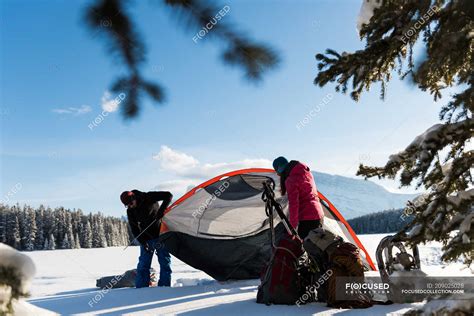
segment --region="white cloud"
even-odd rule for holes
[[[246,159],[234,162],[206,163],[204,164],[192,156],[185,153],[174,150],[167,146],[162,146],[160,152],[156,155],[153,158],[159,162],[162,170],[173,174],[182,178],[172,182],[172,186],[180,191],[184,191],[187,186],[206,180],[223,173],[240,169],[262,167],[270,168],[271,164],[270,160],[264,159]],[[159,186],[165,188],[165,182]]]
[[[112,98],[112,96],[110,92],[106,90],[103,95],[101,99],[101,106],[104,111],[109,112],[113,112],[117,111],[118,107],[120,103],[120,100],[116,98]]]
[[[160,152],[152,158],[160,162],[162,169],[180,174],[188,171],[199,166],[199,161],[193,157],[184,153],[176,151],[172,149],[167,146],[161,146]]]
[[[90,106],[86,105],[81,105],[83,106],[77,107],[59,108],[51,110],[55,113],[60,114],[65,114],[77,116],[82,115],[88,113],[92,111],[92,109]]]

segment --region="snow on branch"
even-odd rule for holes
[[[364,0],[361,6],[357,21],[357,30],[360,34],[361,28],[362,30],[363,25],[368,24],[370,20],[374,13],[375,9],[380,7],[382,1],[380,0]]]
[[[458,194],[454,196],[450,196],[447,198],[448,202],[449,203],[455,208],[460,207],[461,203],[468,201],[474,201],[474,189],[469,189],[471,190],[457,192],[459,193]]]
[[[7,245],[0,243],[0,314],[12,312],[12,303],[13,299],[19,299],[20,297],[27,296],[30,283],[36,271],[35,266],[31,258],[24,254]]]
[[[396,174],[402,169],[404,169],[401,176],[402,185],[410,185],[412,180],[420,176],[424,177],[428,171],[432,163],[439,151],[452,144],[455,140],[459,143],[464,143],[474,135],[474,120],[470,119],[451,124],[435,124],[423,133],[415,138],[404,150],[396,154],[390,156],[388,161],[383,168],[378,168],[368,167],[361,165],[358,174],[368,177],[378,176],[380,178],[384,177],[395,178]],[[443,173],[448,173],[449,169],[449,165],[445,165]]]

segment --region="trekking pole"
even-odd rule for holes
[[[264,187],[264,191],[262,194],[262,199],[265,203],[265,212],[269,219],[270,231],[270,237],[271,241],[272,249],[276,248],[275,238],[273,216],[273,210],[267,189],[266,182],[263,183]]]
[[[263,195],[262,193],[262,198],[266,204],[269,204],[269,208],[272,212],[273,217],[273,210],[275,210],[281,219],[286,229],[289,234],[294,236],[298,236],[297,232],[292,226],[284,213],[280,203],[275,200],[274,187],[274,182],[265,181],[267,182],[263,182],[264,190]]]

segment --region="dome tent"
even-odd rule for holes
[[[162,240],[171,254],[193,267],[205,272],[217,280],[222,281],[233,279],[257,279],[271,257],[271,242],[269,234],[270,225],[261,196],[263,191],[263,181],[275,181],[275,196],[288,216],[288,203],[286,197],[280,195],[278,175],[271,169],[253,168],[229,172],[213,178],[199,185],[174,202],[166,211],[162,221],[160,241]],[[368,270],[376,270],[371,258],[347,222],[325,196],[318,192],[324,211],[325,217],[323,227],[329,229],[355,245],[361,250],[363,261]],[[275,213],[274,223],[277,238],[286,231],[279,217]]]

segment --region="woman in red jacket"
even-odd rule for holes
[[[310,231],[316,228],[321,227],[324,215],[323,210],[318,195],[314,179],[309,167],[302,163],[294,160],[289,162],[285,157],[279,157],[273,161],[273,166],[281,180],[280,182],[282,195],[288,194],[289,212],[289,219],[290,223],[298,232],[300,238],[304,240]]]

